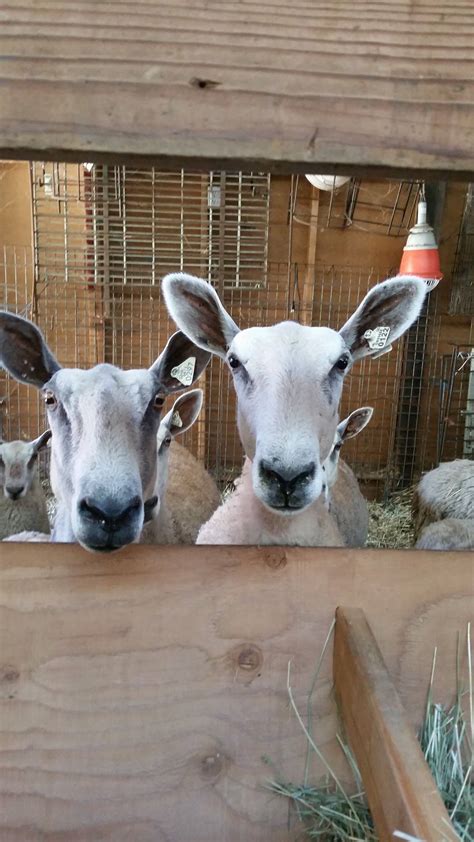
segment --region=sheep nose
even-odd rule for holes
[[[262,459],[259,466],[260,477],[263,481],[271,485],[278,487],[286,499],[314,478],[316,467],[314,462],[309,463],[305,466],[296,470],[292,469],[285,470],[281,468],[277,471],[269,467],[269,464]]]
[[[5,490],[6,490],[8,497],[13,500],[17,500],[22,494],[24,490],[24,486],[20,487],[14,486],[16,487],[6,486]]]
[[[109,532],[112,532],[130,523],[134,518],[141,507],[141,498],[138,496],[133,496],[123,507],[123,503],[112,499],[103,498],[96,500],[91,497],[86,497],[79,501],[78,507],[81,517]]]

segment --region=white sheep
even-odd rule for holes
[[[100,364],[88,370],[62,368],[47,345],[39,329],[29,321],[8,312],[0,312],[0,364],[21,383],[30,384],[41,390],[52,434],[50,481],[57,505],[51,541],[78,542],[90,551],[111,552],[139,540],[146,516],[151,515],[157,468],[157,433],[166,396],[186,389],[201,375],[210,359],[210,354],[197,347],[179,331],[171,337],[162,353],[148,369],[124,370],[108,364]]]
[[[47,533],[50,529],[45,497],[39,479],[37,461],[38,454],[44,448],[51,437],[51,431],[47,430],[35,440],[28,442],[22,441],[0,442],[0,486],[2,493],[0,497],[0,540],[24,530],[34,530]]]
[[[438,550],[474,550],[474,520],[470,519],[465,519],[447,518],[430,524],[423,529],[415,545],[417,549]]]
[[[342,544],[342,538],[324,504],[325,462],[331,451],[338,423],[338,408],[345,374],[358,359],[380,353],[409,328],[421,311],[428,289],[423,279],[403,276],[391,279],[372,288],[340,331],[324,327],[311,327],[288,321],[267,327],[254,327],[241,330],[226,311],[212,286],[203,280],[183,273],[167,275],[163,281],[163,292],[169,313],[179,327],[195,344],[225,360],[232,374],[238,405],[238,428],[247,460],[238,489],[199,532],[198,543],[227,541],[239,543]]]
[[[200,527],[210,518],[220,502],[220,494],[214,481],[200,463],[187,449],[176,442],[174,438],[183,434],[194,424],[201,410],[203,398],[202,390],[197,389],[185,393],[176,400],[172,408],[161,421],[157,435],[157,477],[154,495],[145,512],[146,520],[138,543],[153,544],[194,544]],[[43,542],[51,540],[51,535],[39,532],[27,531],[9,536],[6,541]]]
[[[340,458],[341,448],[350,439],[358,435],[368,425],[373,413],[373,407],[362,407],[354,411],[338,425],[332,451],[324,464],[326,474],[327,492],[326,496],[328,509],[334,519],[347,546],[359,547],[366,545],[368,530],[368,508],[366,499],[361,493],[357,479],[350,467]]]
[[[431,523],[449,518],[474,520],[474,460],[458,459],[453,461],[440,464],[437,468],[426,473],[422,478],[415,489],[413,500],[413,514],[415,530],[415,537],[418,537],[422,529]]]
[[[150,521],[145,524],[140,543],[164,544],[168,543],[191,544],[195,542],[199,529],[211,516],[221,501],[216,484],[204,468],[188,450],[175,441],[176,437],[186,432],[194,423],[199,415],[202,406],[203,396],[202,390],[196,389],[185,393],[176,400],[172,408],[161,421],[157,436],[157,480],[155,491],[158,502],[154,515]]]

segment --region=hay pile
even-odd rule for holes
[[[392,497],[390,501],[384,504],[373,501],[368,502],[369,516],[369,526],[367,546],[377,548],[412,548],[415,542],[411,508],[411,502],[414,490],[410,488]]]
[[[287,687],[291,707],[306,737],[307,751],[302,786],[274,780],[267,784],[272,791],[287,798],[294,807],[303,827],[301,838],[319,839],[323,842],[350,842],[354,840],[377,842],[378,838],[366,800],[361,776],[355,759],[348,745],[337,735],[338,741],[353,774],[355,794],[351,795],[346,791],[323,755],[313,737],[311,723],[311,699],[324,655],[334,627],[333,623],[321,655],[308,697],[307,724],[303,719],[295,703],[291,688],[289,667]],[[459,676],[455,704],[448,709],[434,702],[433,689],[436,655],[435,651],[424,721],[419,736],[420,744],[455,830],[463,842],[474,842],[474,789],[473,770],[474,706],[470,632],[468,625],[467,636],[468,670],[468,690],[462,692]],[[313,751],[328,770],[324,780],[319,786],[310,786],[308,782],[309,758]],[[407,838],[403,833],[396,831],[395,836]]]

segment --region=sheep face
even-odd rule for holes
[[[231,369],[238,400],[238,427],[245,451],[252,461],[252,480],[254,493],[268,509],[283,515],[292,515],[308,507],[319,497],[325,484],[323,467],[334,442],[338,420],[338,406],[345,374],[357,359],[387,350],[392,342],[404,333],[420,313],[428,287],[420,278],[401,277],[384,282],[371,290],[352,316],[339,332],[326,327],[308,327],[287,321],[270,327],[257,327],[240,330],[224,308],[211,285],[202,280],[182,273],[167,275],[163,281],[163,293],[170,314],[182,331],[198,345],[221,357]]]
[[[41,389],[53,435],[51,462],[51,484],[58,501],[58,512],[52,540],[79,541],[86,549],[109,552],[139,539],[146,511],[148,518],[158,500],[153,497],[156,474],[157,443],[156,438],[165,395],[182,390],[199,376],[209,361],[209,354],[197,348],[180,331],[172,336],[164,350],[149,370],[125,371],[105,363],[86,371],[61,368],[46,345],[40,332],[30,322],[4,312],[0,317],[0,362],[20,381],[30,383]]]
[[[37,458],[40,451],[47,443],[52,433],[48,430],[37,439],[29,442],[22,441],[0,442],[0,485],[6,498],[12,501],[19,500],[26,496],[32,485],[37,473]]]

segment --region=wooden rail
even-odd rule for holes
[[[170,167],[259,168],[276,171],[365,172],[392,174],[467,176],[474,171],[474,6],[470,0],[360,1],[296,0],[290,6],[282,0],[237,3],[230,0],[82,0],[24,0],[4,5],[0,13],[0,157],[62,160],[130,162]]]
[[[334,679],[336,692],[345,728],[356,757],[380,842],[393,842],[395,831],[400,831],[424,842],[454,842],[458,839],[424,757],[414,731],[388,672],[379,648],[363,611],[356,608],[337,608],[334,650]]]
[[[288,712],[287,665],[292,661],[292,687],[299,709],[304,710],[319,653],[338,604],[357,604],[366,612],[388,667],[414,726],[421,721],[433,647],[438,645],[438,698],[448,702],[454,687],[456,637],[472,614],[473,564],[472,553],[445,553],[237,547],[130,547],[111,557],[96,557],[73,545],[0,544],[0,833],[1,842],[112,842],[202,842],[214,839],[229,842],[289,842],[287,804],[264,788],[267,778],[282,775],[288,780],[303,781],[306,741],[296,721]],[[333,671],[327,658],[314,695],[314,735],[339,775],[347,774],[334,741],[338,721],[331,693]],[[312,773],[317,779],[324,770],[315,765]],[[268,756],[274,765],[265,765],[261,757]]]

